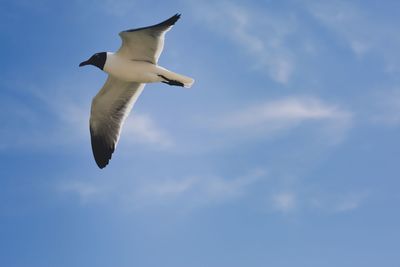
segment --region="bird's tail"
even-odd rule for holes
[[[167,80],[172,81],[173,84],[172,85],[178,85],[182,86],[186,88],[190,88],[194,83],[194,79],[191,78],[165,69],[163,67],[162,70],[162,75],[159,75]]]
[[[177,74],[179,76],[178,81],[183,83],[185,88],[191,88],[194,83],[194,79],[183,75]]]

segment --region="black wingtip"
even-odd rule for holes
[[[108,165],[111,158],[111,154],[113,153],[113,150],[109,149],[105,154],[103,149],[103,151],[97,147],[93,147],[92,145],[93,151],[93,153],[97,166],[101,169],[105,168]],[[108,155],[110,156],[107,156]]]
[[[173,25],[180,19],[181,15],[180,13],[176,13],[175,15],[165,21],[167,24],[168,25]]]
[[[96,160],[96,162],[97,166],[101,169],[103,169],[107,166],[109,162],[108,160],[106,161],[100,161]]]
[[[101,169],[105,168],[109,163],[112,157],[112,152],[113,154],[114,150],[112,147],[106,147],[104,144],[100,144],[96,138],[92,138],[92,149],[94,158],[98,167]]]
[[[176,14],[164,21],[160,23],[150,26],[138,28],[127,30],[124,32],[132,32],[147,29],[155,27],[167,27],[172,26],[180,19],[181,15],[180,13],[176,13]]]
[[[166,27],[174,25],[179,19],[180,19],[181,15],[180,13],[176,13],[176,14],[164,21],[156,25],[155,26],[155,27],[164,26]]]
[[[91,136],[91,142],[93,155],[96,162],[97,166],[101,169],[105,168],[109,163],[112,157],[112,155],[115,149],[114,145],[107,144],[103,139],[97,136],[96,135],[92,130],[92,128],[90,128]]]

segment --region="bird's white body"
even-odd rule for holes
[[[165,81],[164,77],[173,80],[179,81],[183,83],[185,87],[189,87],[193,84],[194,80],[190,78],[180,74],[175,73],[157,65],[146,61],[129,59],[118,54],[117,53],[107,52],[107,58],[103,70],[109,74],[119,79],[129,82],[148,83],[152,83]]]

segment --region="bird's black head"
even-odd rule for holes
[[[107,53],[105,52],[101,52],[95,54],[87,60],[80,63],[79,66],[80,67],[87,65],[92,65],[97,67],[102,70],[103,70],[106,61],[107,55]]]

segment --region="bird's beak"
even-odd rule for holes
[[[85,61],[84,61],[79,64],[79,67],[86,66],[84,65],[89,65],[90,64],[89,60]]]

